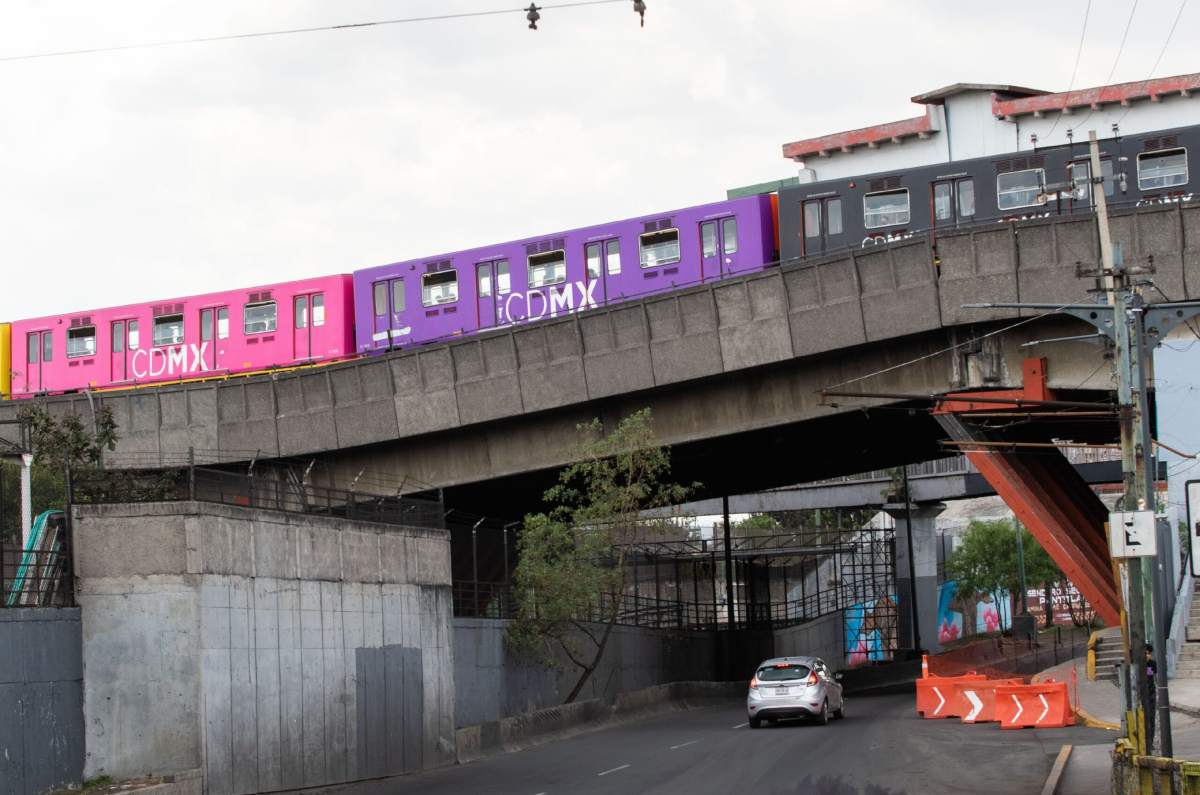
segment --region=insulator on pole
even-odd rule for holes
[[[529,29],[533,30],[537,30],[537,23],[540,19],[539,8],[536,4],[531,2],[531,4],[528,8],[526,17],[529,23]]]

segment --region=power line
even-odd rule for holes
[[[1134,0],[1127,20],[1118,51],[1108,77],[1105,81],[1106,85],[1111,83],[1122,55],[1136,10],[1138,4],[1138,0]]]
[[[1088,0],[1083,20],[1082,28],[1075,61],[1070,79],[1068,85],[1067,94],[1073,89],[1084,44],[1088,22],[1092,1]],[[1045,136],[1047,143],[1057,127],[1063,115],[1061,112],[1055,119],[1054,123]]]
[[[1167,49],[1189,0],[1181,0],[1179,8],[1162,47],[1159,52],[1151,69],[1147,76],[1146,80],[1150,80],[1156,71]],[[1134,106],[1131,104],[1118,120],[1118,126],[1125,118]]]
[[[16,61],[165,47],[233,40],[273,37],[308,33],[347,30],[403,24],[439,21],[523,13],[531,10],[527,8],[508,8],[503,9],[423,16],[330,25],[189,38],[48,52],[11,56],[0,56],[0,61]],[[574,0],[576,1],[539,6],[537,10],[549,10],[628,2],[628,0]]]

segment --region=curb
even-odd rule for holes
[[[1057,795],[1065,769],[1073,748],[1070,744],[1062,745],[1050,772],[1045,782],[1041,791],[1041,795]]]
[[[1079,704],[1072,708],[1078,722],[1087,727],[1115,731],[1119,731],[1121,727],[1119,723],[1113,723],[1099,719],[1092,715]],[[1050,669],[1040,672],[1033,675],[1030,680],[1031,684],[1040,684],[1044,676]],[[1197,710],[1195,714],[1200,718],[1200,710]]]

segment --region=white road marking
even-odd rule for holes
[[[601,772],[596,775],[600,776],[604,776],[630,767],[630,764],[623,764],[623,765]]]
[[[688,746],[694,744],[699,741],[693,740],[681,744],[675,745],[670,747],[670,750],[674,750]]]
[[[1048,714],[1049,706],[1044,696],[1044,694],[1040,694],[1039,697],[1042,703],[1044,708],[1041,714],[1035,722],[1036,723],[1040,723],[1046,716]]]
[[[737,729],[748,726],[748,722],[746,722],[730,727],[733,729]]]
[[[1014,723],[1018,720],[1023,711],[1023,707],[1020,702],[1015,693],[1010,696],[1015,703],[1017,710],[1012,719]]]
[[[973,690],[964,689],[963,693],[972,705],[970,711],[964,719],[969,722],[973,722],[982,709],[982,702]]]

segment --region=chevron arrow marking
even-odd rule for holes
[[[939,699],[939,703],[932,713],[933,715],[937,715],[945,704],[945,700],[938,687],[934,686],[932,689]]]
[[[971,704],[971,709],[964,719],[967,722],[973,722],[982,709],[982,702],[973,690],[963,690],[963,694]]]
[[[1041,714],[1035,723],[1040,723],[1046,716],[1048,714],[1049,706],[1043,694],[1040,694],[1039,697],[1044,708]]]
[[[1013,717],[1012,722],[1016,723],[1023,711],[1023,707],[1020,702],[1015,693],[1010,696],[1017,708],[1017,710]]]

